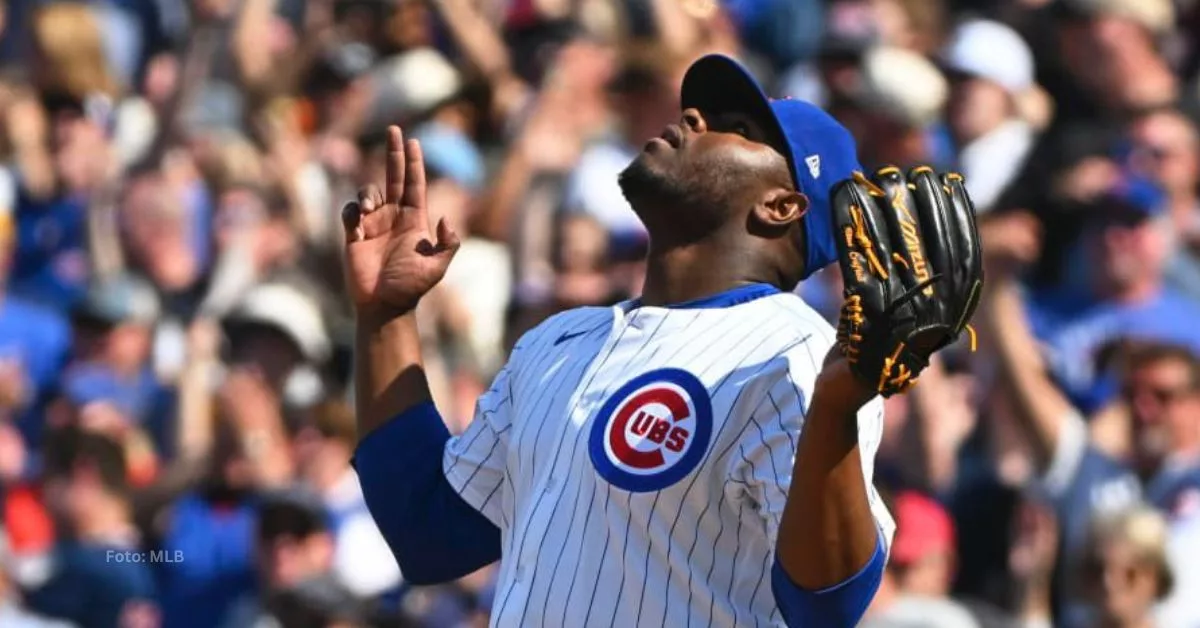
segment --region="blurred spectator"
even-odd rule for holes
[[[1149,502],[1171,516],[1182,517],[1193,513],[1200,494],[1200,372],[1200,354],[1186,347],[1151,343],[1134,345],[1125,350],[1122,395],[1129,410],[1130,441],[1133,451],[1128,453],[1135,469],[1148,482],[1147,497]]]
[[[1098,523],[1089,544],[1087,560],[1081,567],[1098,611],[1097,616],[1090,625],[1127,627],[1156,625],[1153,614],[1155,603],[1169,594],[1173,587],[1173,577],[1166,555],[1166,525],[1161,515],[1151,509],[1134,509]]]
[[[20,594],[5,569],[0,569],[0,624],[14,628],[70,628],[73,624],[43,617],[33,613],[23,606]],[[0,528],[0,563],[7,563],[10,559],[7,549],[4,530]]]
[[[121,625],[160,626],[153,574],[143,556],[134,556],[142,551],[138,532],[133,520],[124,458],[120,445],[104,436],[71,425],[52,434],[48,446],[46,496],[50,509],[61,519],[60,537],[53,551],[47,579],[43,583],[29,584],[28,600],[31,608],[51,616],[63,618],[80,625]]]
[[[1096,360],[1101,349],[1119,337],[1157,338],[1200,348],[1200,330],[1192,322],[1200,313],[1199,306],[1163,283],[1163,269],[1172,252],[1168,235],[1171,227],[1163,218],[1164,200],[1158,189],[1142,180],[1131,179],[1117,184],[1092,204],[1079,208],[1080,214],[1086,217],[1063,284],[1047,288],[1030,294],[1030,315],[1035,334],[1047,345],[1050,368],[1073,402],[1086,412],[1095,411],[1115,393],[1097,371]]]
[[[895,495],[893,511],[897,522],[897,529],[884,578],[864,626],[878,628],[919,625],[931,627],[974,627],[979,625],[968,610],[948,597],[956,568],[954,524],[949,515],[937,502],[918,493],[905,491]]]
[[[266,428],[258,429],[229,418],[218,423],[209,468],[200,485],[177,498],[157,520],[161,548],[167,552],[182,552],[187,560],[161,565],[162,600],[164,625],[208,627],[215,626],[228,614],[238,598],[256,590],[253,563],[253,541],[256,522],[254,501],[257,479],[263,475],[256,456],[269,453],[281,445],[280,436]],[[248,383],[244,388],[253,390]]]
[[[483,157],[471,139],[459,128],[435,120],[414,130],[412,134],[421,144],[427,170],[427,197],[463,241],[458,254],[462,256],[431,295],[423,303],[421,315],[436,319],[436,324],[423,326],[439,337],[426,339],[435,347],[434,356],[444,356],[444,361],[434,358],[426,369],[431,372],[441,364],[440,373],[428,372],[436,396],[452,408],[458,399],[472,399],[486,388],[486,379],[499,370],[504,361],[503,348],[506,320],[512,287],[511,256],[505,245],[476,236],[472,228],[477,216],[477,198],[485,182],[485,167]],[[459,404],[459,409],[447,416],[465,418],[471,416],[474,406]]]
[[[0,298],[0,377],[0,410],[5,415],[0,430],[7,430],[14,423],[19,426],[26,443],[37,444],[41,428],[41,414],[52,392],[56,388],[58,375],[67,360],[71,341],[71,332],[69,324],[62,312],[40,306],[8,293],[8,286],[4,285],[4,293]],[[13,222],[11,214],[0,214],[0,278],[6,283],[13,253]]]
[[[917,608],[919,624],[947,612],[968,625],[1094,625],[1140,621],[1152,605],[1158,626],[1200,626],[1200,570],[1192,565],[1200,543],[1196,357],[1200,347],[1200,134],[1200,3],[1165,0],[521,0],[84,2],[6,3],[0,16],[0,497],[9,549],[0,559],[0,625],[33,620],[31,604],[57,616],[119,611],[118,600],[156,590],[163,625],[211,628],[239,613],[281,625],[486,625],[496,568],[441,587],[407,587],[367,515],[348,458],[353,446],[352,311],[343,294],[338,206],[364,184],[382,179],[383,126],[396,122],[423,147],[430,205],[464,240],[443,283],[420,306],[427,378],[453,432],[465,430],[476,400],[519,335],[563,307],[606,306],[639,293],[646,239],[615,179],[641,145],[678,117],[678,83],[688,62],[711,51],[737,55],[759,74],[771,95],[810,99],[840,118],[858,137],[862,166],[929,164],[963,171],[978,208],[988,270],[975,353],[965,343],[939,356],[910,395],[889,399],[876,476],[896,494],[901,525],[873,620],[887,624]],[[1112,527],[1093,543],[1093,527],[1142,499],[1166,518],[1165,551]],[[185,561],[135,567],[92,560],[103,542],[143,550],[184,551]],[[839,273],[830,268],[795,289],[816,310],[834,318],[842,299]],[[1166,552],[1175,587],[1158,603],[1159,554]],[[1094,557],[1110,564],[1107,589],[1079,570]],[[306,583],[267,577],[283,565],[305,565]],[[130,622],[154,623],[148,606],[132,603]],[[299,486],[316,497],[277,499],[278,491]],[[95,506],[102,534],[78,513]],[[76,602],[81,589],[106,602]]]
[[[348,406],[330,400],[316,410],[312,425],[302,427],[295,436],[296,462],[305,483],[320,496],[330,519],[330,531],[334,539],[333,571],[340,583],[361,599],[369,599],[394,589],[401,582],[399,569],[385,541],[367,510],[355,473],[349,463],[357,438],[354,416]]]
[[[1132,169],[1148,177],[1160,186],[1167,196],[1168,212],[1173,229],[1174,254],[1169,259],[1164,271],[1167,282],[1194,299],[1200,299],[1200,201],[1197,197],[1197,181],[1200,177],[1200,136],[1194,122],[1177,110],[1156,110],[1136,119],[1129,130],[1130,147],[1127,159]]]
[[[173,188],[161,171],[147,170],[135,174],[125,188],[119,211],[120,232],[127,262],[134,269],[140,270],[168,300],[168,304],[173,309],[179,307],[174,301],[194,290],[203,270],[202,259],[191,231],[194,227],[189,218],[190,210]]]
[[[972,20],[959,25],[942,52],[942,62],[949,74],[951,84],[947,115],[948,131],[955,148],[956,161],[967,182],[968,188],[977,210],[981,212],[991,209],[1000,194],[1018,175],[1036,138],[1035,130],[1021,116],[1019,100],[1034,87],[1033,55],[1019,35],[1003,24],[985,20]]]
[[[1053,593],[1055,572],[1060,550],[1060,533],[1059,522],[1052,507],[1036,499],[1025,499],[1017,507],[1011,521],[1011,544],[1006,557],[1006,566],[1011,572],[1012,581],[1010,594],[1013,599],[1014,615],[1027,626],[1053,626],[1055,614]]]
[[[1128,348],[1124,357],[1123,395],[1129,408],[1129,428],[1134,449],[1130,457],[1135,468],[1146,483],[1146,500],[1165,515],[1170,525],[1167,542],[1182,551],[1169,553],[1172,570],[1179,585],[1166,599],[1163,617],[1174,623],[1185,624],[1200,621],[1200,607],[1194,597],[1182,592],[1192,590],[1200,581],[1200,571],[1191,561],[1183,559],[1200,541],[1200,437],[1200,355],[1184,347],[1156,344],[1142,344]]]
[[[333,577],[334,543],[323,504],[315,495],[298,490],[266,495],[259,507],[256,537],[256,564],[263,598],[255,594],[248,594],[243,603],[233,609],[229,617],[218,625],[232,628],[258,626],[267,623],[281,625],[360,626],[363,614],[354,597]]]
[[[128,274],[97,283],[89,288],[84,300],[75,310],[75,357],[70,367],[63,375],[64,394],[71,403],[81,407],[96,401],[108,402],[120,413],[122,420],[134,426],[157,427],[148,424],[160,415],[163,392],[150,368],[153,328],[160,315],[158,298],[152,286],[140,278]]]
[[[247,369],[269,386],[276,402],[288,404],[293,407],[309,407],[322,396],[324,383],[317,368],[328,359],[331,348],[321,311],[309,294],[296,286],[278,282],[256,286],[247,293],[226,319],[231,345],[229,360],[233,366]]]
[[[183,493],[159,518],[163,549],[199,556],[185,563],[164,565],[164,617],[170,625],[213,626],[230,612],[237,599],[253,589],[253,537],[256,497],[262,491],[289,485],[295,472],[285,421],[285,401],[304,408],[321,395],[321,380],[305,363],[306,358],[323,359],[330,348],[315,305],[303,293],[283,284],[269,284],[251,291],[230,316],[231,367],[217,393],[215,408],[218,417],[210,466],[200,486]]]
[[[592,145],[583,152],[568,184],[565,202],[567,211],[581,213],[600,223],[606,230],[615,256],[619,258],[638,257],[645,243],[645,230],[622,194],[617,183],[617,176],[630,162],[646,139],[657,136],[665,124],[679,116],[678,87],[685,65],[666,50],[647,49],[629,57],[614,78],[611,88],[618,119],[618,135]]]
[[[939,119],[948,95],[948,86],[944,77],[930,60],[914,52],[894,47],[876,47],[863,56],[860,85],[851,93],[849,107],[841,113],[851,131],[861,138],[859,146],[860,158],[868,168],[891,164],[906,168],[917,164],[944,161],[946,156],[937,155],[930,127]]]
[[[1065,0],[1057,4],[1059,29],[1059,54],[1068,76],[1054,82],[1054,96],[1064,114],[1092,120],[1110,113],[1127,113],[1170,104],[1178,94],[1178,83],[1161,51],[1160,40],[1174,20],[1174,9],[1170,0]]]

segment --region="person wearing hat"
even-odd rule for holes
[[[1075,562],[1084,554],[1091,522],[1137,502],[1143,495],[1166,513],[1174,510],[1178,495],[1188,495],[1196,482],[1195,398],[1191,356],[1200,350],[1200,308],[1162,285],[1161,264],[1164,259],[1161,193],[1145,182],[1130,178],[1078,210],[1087,222],[1078,249],[1075,279],[1068,285],[1032,291],[1025,297],[1015,278],[1019,266],[991,251],[988,291],[984,296],[981,320],[985,336],[992,339],[1001,385],[995,389],[1033,453],[1035,475],[1030,484],[1054,505],[1061,528],[1062,555]],[[1083,587],[1077,570],[1063,569],[1055,576],[1063,594],[1059,610],[1089,626],[1082,617]],[[1102,359],[1131,343],[1174,348],[1132,351],[1119,360]],[[1116,439],[1104,428],[1119,420]]]
[[[309,407],[319,399],[324,389],[324,383],[320,368],[332,354],[332,344],[327,331],[323,314],[314,298],[306,291],[305,286],[288,282],[276,281],[255,286],[246,293],[224,320],[230,343],[229,359],[233,368],[247,367],[253,370],[286,405],[298,408]]]
[[[143,278],[130,274],[122,274],[94,282],[87,291],[84,300],[74,311],[75,327],[77,331],[77,358],[63,374],[62,391],[65,399],[80,409],[97,402],[106,404],[131,426],[144,428],[154,433],[166,427],[160,421],[169,401],[166,391],[153,372],[150,362],[154,331],[160,312],[159,298],[153,286]]]
[[[1200,195],[1196,184],[1200,177],[1200,131],[1195,120],[1181,111],[1173,109],[1162,109],[1149,112],[1132,121],[1127,131],[1129,142],[1128,152],[1124,156],[1129,168],[1151,179],[1164,189],[1168,200],[1168,214],[1174,226],[1175,253],[1168,262],[1165,273],[1168,283],[1195,299],[1200,300]]]
[[[79,414],[79,420],[91,427],[105,430],[123,443],[130,468],[130,481],[138,487],[152,481],[158,470],[158,449],[165,446],[169,436],[173,402],[169,389],[160,382],[152,366],[152,349],[160,312],[159,297],[153,286],[140,276],[123,273],[92,282],[74,313],[77,343],[76,358],[62,374],[61,395]]]
[[[1028,312],[1034,334],[1047,346],[1048,365],[1074,405],[1086,413],[1098,410],[1115,392],[1106,388],[1095,368],[1100,349],[1117,338],[1157,339],[1200,348],[1200,328],[1193,323],[1200,317],[1200,306],[1165,284],[1162,272],[1171,253],[1168,234],[1171,227],[1165,215],[1166,199],[1160,187],[1147,180],[1128,173],[1120,173],[1098,196],[1071,209],[1080,225],[1080,234],[1071,244],[1061,282],[1032,290],[1028,296]]]
[[[356,395],[359,437],[354,462],[369,507],[411,584],[449,582],[502,558],[492,622],[496,626],[751,624],[845,627],[856,625],[879,586],[894,525],[873,484],[875,454],[882,435],[882,386],[857,375],[834,344],[834,330],[792,291],[803,280],[837,261],[841,231],[835,223],[835,187],[861,170],[854,138],[835,118],[808,102],[770,99],[748,69],[729,57],[711,54],[692,63],[681,82],[679,119],[652,138],[619,177],[620,188],[651,236],[642,295],[609,307],[576,308],[552,317],[522,337],[461,436],[451,436],[425,382],[416,307],[444,275],[461,242],[445,222],[429,223],[422,149],[391,127],[383,188],[368,186],[345,209],[347,286],[357,310]]]
[[[948,597],[955,575],[957,555],[955,525],[948,512],[935,500],[916,491],[906,490],[895,494],[892,508],[896,516],[897,528],[883,582],[863,628],[898,628],[915,625],[925,628],[978,628],[979,624],[967,609]]]
[[[860,157],[865,164],[895,164],[903,168],[938,160],[931,131],[934,124],[939,121],[949,94],[948,82],[935,65],[919,53],[888,45],[879,45],[870,49],[862,56],[858,79],[850,94],[848,106],[836,112],[861,140]]]
[[[1008,26],[990,20],[970,20],[959,25],[942,51],[941,62],[950,79],[950,91],[946,121],[951,140],[955,147],[958,164],[967,181],[967,186],[978,211],[989,210],[1004,190],[1018,175],[1036,139],[1035,129],[1019,115],[1019,102],[1034,86],[1034,65],[1032,52],[1022,38]]]
[[[166,625],[202,628],[216,626],[233,613],[245,591],[255,590],[255,563],[254,542],[260,493],[290,483],[294,478],[294,463],[285,423],[286,412],[307,407],[322,395],[322,382],[315,366],[329,357],[330,345],[318,307],[304,290],[290,284],[270,283],[251,288],[223,321],[229,342],[228,367],[216,397],[216,416],[211,454],[201,482],[171,502],[155,519],[164,549],[200,557],[185,564],[162,565],[163,611]]]

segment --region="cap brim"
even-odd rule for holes
[[[1154,219],[1163,212],[1152,208],[1141,207],[1127,200],[1116,197],[1103,197],[1094,203],[1090,213],[1087,217],[1097,224],[1106,225],[1120,225],[1133,226]]]
[[[690,66],[683,79],[681,90],[681,104],[684,109],[695,108],[706,114],[737,112],[745,114],[760,123],[769,135],[767,144],[779,151],[788,161],[789,171],[795,172],[794,158],[779,122],[772,109],[769,98],[754,77],[740,63],[725,55],[713,54],[701,58]]]
[[[126,321],[127,317],[121,315],[108,309],[85,303],[85,304],[78,306],[71,312],[71,319],[77,324],[104,327],[114,327]]]

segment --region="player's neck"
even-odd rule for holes
[[[770,275],[757,269],[755,261],[747,256],[735,255],[715,243],[699,243],[686,247],[675,247],[662,251],[656,251],[652,245],[647,261],[646,277],[640,303],[649,306],[662,306],[683,303],[714,295],[741,286],[754,283],[775,283]]]

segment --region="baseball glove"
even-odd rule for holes
[[[834,227],[845,291],[837,332],[837,344],[856,375],[886,397],[905,391],[913,385],[934,352],[955,341],[966,328],[970,334],[973,349],[975,337],[968,323],[979,301],[983,280],[980,242],[973,208],[960,174],[937,175],[930,167],[913,168],[906,177],[897,167],[883,167],[870,179],[858,172],[835,187],[833,199]]]

